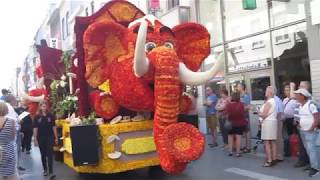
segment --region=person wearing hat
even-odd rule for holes
[[[317,117],[318,111],[316,105],[312,103],[310,99],[311,95],[306,89],[301,88],[293,92],[295,93],[296,100],[300,103],[299,110],[299,120],[297,120],[297,122],[301,137],[303,144],[306,150],[310,160],[310,165],[311,167],[309,171],[309,176],[311,177],[317,175],[319,172],[320,163],[319,160],[319,154],[316,145],[316,139],[318,135],[318,131],[317,130],[318,124]]]

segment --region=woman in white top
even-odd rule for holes
[[[266,89],[265,97],[266,95],[267,100],[264,105],[263,105],[259,114],[261,123],[261,139],[264,140],[266,154],[267,156],[267,160],[264,164],[263,166],[266,167],[270,167],[274,165],[275,165],[277,156],[277,148],[276,144],[277,134],[277,117],[276,104],[274,98],[274,92],[272,87],[268,86]]]

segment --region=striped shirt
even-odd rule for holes
[[[0,130],[0,140],[1,152],[0,152],[2,157],[0,161],[0,176],[10,176],[15,174],[16,166],[16,153],[15,148],[14,133],[13,129],[14,125],[14,120],[9,119],[7,118],[4,125],[3,126]]]

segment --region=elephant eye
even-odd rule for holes
[[[174,47],[173,43],[169,42],[165,42],[164,45],[166,47],[172,49],[174,49]]]
[[[147,42],[145,45],[145,50],[146,52],[150,52],[152,49],[156,48],[156,44],[153,42]]]

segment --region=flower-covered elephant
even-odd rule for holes
[[[171,28],[164,25],[156,18],[149,15],[132,21],[127,27],[117,22],[108,22],[98,21],[89,25],[85,32],[83,37],[84,59],[86,70],[85,77],[88,83],[92,88],[96,88],[108,80],[110,87],[111,95],[108,95],[108,102],[112,101],[118,105],[133,111],[144,112],[154,112],[154,136],[161,167],[166,171],[170,173],[178,173],[184,170],[188,162],[199,158],[204,149],[204,137],[199,131],[191,125],[184,123],[177,123],[177,117],[180,112],[180,100],[182,96],[182,85],[199,85],[205,83],[217,74],[223,68],[223,54],[212,68],[205,72],[197,72],[205,58],[210,54],[210,36],[208,32],[202,25],[194,23],[187,23]]]

